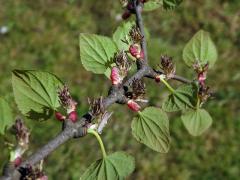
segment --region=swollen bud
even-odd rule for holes
[[[55,112],[55,118],[60,121],[64,121],[66,118],[67,117],[63,115],[59,112]]]
[[[22,159],[19,155],[13,162],[15,167],[17,167],[21,164],[22,160]]]
[[[127,103],[128,107],[133,111],[138,112],[141,108],[135,101],[131,100],[130,99]]]
[[[113,67],[111,71],[111,76],[110,77],[113,85],[117,85],[121,83],[122,81],[122,79],[120,75],[119,70],[117,67]]]
[[[131,15],[131,12],[128,10],[126,10],[122,15],[122,19],[124,20],[128,19]]]
[[[74,123],[77,121],[78,117],[77,112],[75,111],[71,111],[73,112],[70,112],[68,116],[69,120],[70,120]]]
[[[133,44],[129,47],[129,51],[132,56],[138,59],[143,59],[144,57],[144,53],[141,49],[141,46],[138,44]]]

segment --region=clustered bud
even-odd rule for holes
[[[26,165],[28,166],[19,168],[19,171],[21,175],[20,179],[23,180],[48,180],[48,178],[43,172],[40,168],[36,167],[32,167],[31,165]]]
[[[115,54],[114,59],[116,64],[120,71],[120,75],[123,77],[125,77],[130,69],[131,68],[131,64],[128,59],[128,57],[125,51],[121,50],[123,51],[119,51],[121,52]]]
[[[198,97],[201,103],[202,104],[207,101],[207,100],[211,95],[210,88],[207,86],[200,86],[198,93]]]
[[[194,64],[193,67],[197,74],[199,84],[202,86],[205,86],[205,81],[207,77],[207,73],[209,66],[208,62],[207,64],[206,64],[202,67],[200,63],[198,62]]]
[[[76,109],[76,105],[77,105],[76,101],[73,100],[70,94],[68,87],[65,84],[63,88],[64,89],[62,89],[58,92],[59,100],[60,98],[60,103],[68,112],[75,111]]]
[[[19,146],[25,149],[25,147],[26,149],[29,143],[29,139],[30,133],[28,129],[25,125],[23,121],[21,119],[17,119],[15,122],[15,123],[12,127],[13,133],[15,134],[16,138],[17,141]]]
[[[208,63],[204,65],[202,65],[197,61],[193,66],[193,67],[197,74],[197,79],[199,83],[199,86],[198,97],[201,103],[202,104],[207,101],[207,100],[211,95],[210,90],[208,89],[210,89],[206,84],[205,82],[207,77],[207,73],[209,66],[209,64]]]
[[[143,81],[144,80],[140,80],[134,79],[132,83],[132,91],[128,91],[128,88],[126,88],[125,96],[129,99],[127,102],[128,107],[133,111],[138,111],[142,108],[141,107],[137,102],[146,102],[148,101],[144,99],[145,91],[145,85]]]
[[[21,164],[22,160],[22,156],[27,149],[28,149],[29,139],[30,133],[28,129],[25,125],[23,121],[21,119],[17,119],[12,127],[12,132],[15,136],[18,144],[17,145],[15,149],[10,152],[10,161],[13,162],[14,166],[17,167]]]
[[[67,111],[68,116],[67,117],[63,115],[59,112],[56,112],[55,115],[56,119],[60,120],[58,121],[64,121],[62,120],[68,119],[72,121],[72,122],[76,122],[78,117],[77,116],[76,108],[77,104],[78,103],[74,100],[72,98],[69,91],[68,87],[66,85],[58,92],[59,100],[60,98],[60,103]]]
[[[135,25],[131,28],[131,29],[129,33],[129,35],[133,43],[140,43],[143,38],[143,35],[141,33],[139,28]]]
[[[103,100],[103,99],[101,96],[100,98],[94,99],[92,99],[88,98],[88,102],[90,106],[90,107],[89,111],[92,116],[97,116],[104,113]]]
[[[114,60],[117,66],[116,66],[112,68],[110,77],[113,85],[117,85],[121,84],[123,79],[126,77],[128,72],[131,67],[131,64],[128,59],[127,55],[125,51],[120,51],[119,53],[115,53]]]
[[[138,27],[137,26],[133,26],[130,31],[129,34],[129,35],[131,39],[132,44],[129,47],[129,51],[131,55],[137,59],[144,59],[144,53],[142,49],[140,44],[142,39],[143,39],[143,37]]]
[[[173,62],[172,57],[170,57],[163,55],[165,56],[161,56],[161,65],[160,67],[163,71],[166,79],[170,79],[174,77],[176,70],[176,68]],[[160,79],[158,80],[157,78],[156,81],[160,81]]]
[[[143,80],[140,80],[134,79],[132,85],[132,92],[133,96],[132,99],[136,99],[143,98],[145,94],[145,84]]]

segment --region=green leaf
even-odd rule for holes
[[[126,39],[126,38],[129,39],[129,35],[128,35],[132,27],[135,23],[131,22],[126,22],[128,23],[123,23],[122,25],[117,28],[113,35],[113,40],[116,44],[119,50],[128,50],[129,47],[130,46],[122,41]]]
[[[164,9],[169,10],[175,9],[176,7],[180,5],[183,0],[163,0],[163,5]]]
[[[144,11],[148,12],[146,11],[152,11],[157,9],[161,7],[163,4],[162,0],[153,0],[146,2],[144,5]]]
[[[195,110],[191,110],[184,113],[181,117],[182,120],[184,125],[190,134],[194,136],[198,136],[200,135],[210,127],[212,123],[212,119],[208,112],[206,110],[202,109],[199,109]]]
[[[209,67],[212,67],[215,63],[217,59],[217,50],[208,32],[201,30],[197,32],[187,44],[184,49],[183,52],[183,59],[186,64],[191,67],[197,62],[199,62],[202,66],[206,64],[207,63],[209,63]]]
[[[182,85],[167,97],[163,102],[162,107],[164,111],[169,112],[173,112],[183,110],[185,110],[189,108],[193,108],[196,104],[197,98],[197,86],[194,84],[186,84]]]
[[[5,129],[9,127],[13,124],[14,120],[13,118],[12,111],[7,101],[6,101],[2,98],[0,98],[0,134],[4,135],[5,131]]]
[[[117,48],[114,42],[111,38],[103,36],[101,36],[93,34],[87,34],[81,33],[80,36],[80,55],[81,61],[85,69],[94,73],[99,74],[103,74],[108,70],[106,69],[110,68],[113,63],[112,59],[117,51]]]
[[[110,155],[105,158],[99,160],[90,165],[80,179],[81,180],[122,180],[132,173],[135,167],[135,165],[134,158],[122,152],[117,152]]]
[[[168,152],[170,145],[169,147],[170,140],[169,125],[169,121],[167,116],[165,112],[164,113],[161,109],[154,107],[149,107],[144,109],[144,111],[140,112],[138,116],[133,119],[131,127],[132,129],[133,136],[140,142],[146,145],[150,148],[158,152],[164,153]]]
[[[25,115],[32,119],[45,120],[51,117],[53,110],[56,110],[60,106],[57,92],[63,85],[61,81],[54,75],[50,73],[41,71],[27,70],[14,70],[12,74],[12,83],[15,100],[20,111]]]

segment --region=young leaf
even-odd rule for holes
[[[49,118],[52,114],[54,109],[55,110],[60,106],[57,92],[63,85],[61,81],[54,75],[50,73],[41,71],[27,70],[14,70],[12,74],[12,83],[15,100],[20,111],[25,115],[32,119],[45,120]]]
[[[84,173],[80,179],[81,180],[94,180],[98,179],[103,180],[120,180],[124,179],[134,171],[135,165],[134,158],[122,152],[117,152],[110,155],[105,158],[99,160],[90,165],[86,171]]]
[[[112,59],[114,55],[117,51],[117,48],[113,40],[110,38],[93,34],[87,34],[81,33],[79,38],[80,42],[80,55],[81,61],[85,69],[94,73],[99,74],[104,74],[111,66],[113,64]]]
[[[163,0],[163,5],[164,9],[169,10],[175,9],[176,7],[180,5],[180,3],[184,0]]]
[[[148,12],[146,11],[152,11],[157,9],[161,7],[163,4],[162,0],[153,0],[149,1],[144,4],[144,9],[143,7],[144,11]]]
[[[183,59],[186,64],[191,67],[197,62],[198,62],[202,65],[204,65],[207,63],[209,63],[209,67],[212,67],[215,63],[217,59],[217,51],[215,45],[210,37],[209,33],[205,31],[201,30],[197,32],[187,44],[184,49],[183,52]]]
[[[133,119],[131,127],[132,129],[133,136],[140,142],[146,145],[152,149],[158,152],[164,153],[168,152],[169,148],[170,139],[169,126],[169,121],[167,116],[165,112],[164,113],[161,109],[154,107],[149,107],[144,109],[144,111],[140,112],[138,116]]]
[[[6,128],[10,127],[13,123],[14,121],[11,109],[8,103],[2,98],[0,98],[0,134],[4,135],[5,131]]]
[[[129,46],[129,45],[123,42],[126,38],[129,38],[128,35],[131,29],[134,24],[133,22],[126,22],[128,23],[123,23],[122,25],[117,28],[113,35],[113,40],[116,44],[119,50],[128,50]]]
[[[189,108],[193,108],[196,104],[197,96],[197,86],[193,84],[186,84],[188,85],[183,85],[181,86],[177,89],[164,100],[162,106],[163,110],[167,112],[173,112],[183,110],[185,110]]]
[[[184,125],[190,134],[194,136],[198,136],[200,135],[210,127],[212,123],[212,119],[208,112],[206,110],[202,109],[199,109],[195,110],[191,110],[184,113],[181,117],[182,120]]]

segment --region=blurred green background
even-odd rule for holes
[[[102,135],[104,142],[109,153],[119,150],[124,150],[136,157],[136,169],[129,179],[146,180],[170,179],[179,180],[197,179],[202,180],[234,180],[240,179],[240,62],[240,0],[234,0],[185,0],[176,11],[165,11],[161,9],[148,13],[144,13],[145,23],[151,36],[148,42],[150,62],[155,66],[159,63],[160,55],[166,54],[172,56],[177,66],[177,74],[193,78],[193,71],[183,64],[181,53],[186,42],[201,28],[210,32],[212,37],[218,48],[219,58],[215,66],[209,73],[208,83],[215,95],[205,106],[213,117],[214,122],[210,129],[200,137],[193,137],[188,134],[181,121],[178,113],[170,114],[171,148],[168,154],[160,154],[152,151],[145,146],[138,143],[131,135],[130,123],[134,114],[125,107],[119,108],[119,105],[114,105],[110,108],[114,113],[113,117]],[[118,19],[122,12],[119,2],[115,0],[98,1],[94,0],[0,0],[0,26],[6,26],[10,29],[6,35],[0,35],[0,95],[10,101],[16,115],[20,115],[13,100],[11,84],[11,69],[29,69],[46,70],[55,74],[68,84],[73,95],[79,102],[79,113],[82,114],[88,110],[87,97],[93,97],[106,96],[110,82],[104,77],[85,71],[81,64],[79,56],[78,37],[80,32],[85,32],[111,36],[117,26],[122,23]],[[72,140],[55,151],[46,159],[44,167],[50,179],[77,179],[92,162],[101,156],[97,141],[90,135],[84,138]],[[53,119],[43,122],[36,122],[25,119],[31,129],[31,144],[26,156],[30,155],[54,136],[61,128],[61,124]],[[147,80],[147,94],[151,105],[160,106],[163,98],[168,94],[164,86],[157,86],[153,81]],[[0,167],[6,162],[8,155],[7,148],[4,142],[8,140],[4,137],[0,137]],[[171,82],[174,87],[178,84]]]

